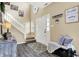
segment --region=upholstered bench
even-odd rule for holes
[[[62,36],[60,37],[58,42],[49,42],[48,45],[47,49],[49,53],[55,53],[62,56],[63,55],[65,57],[65,56],[75,56],[75,53],[76,53],[75,51],[77,50],[75,49],[74,45],[72,44],[72,40],[74,39],[67,35]],[[68,52],[68,53],[66,53],[66,54],[64,52]],[[72,54],[72,53],[74,53]],[[67,55],[67,54],[69,54]],[[65,55],[64,54],[65,54]]]

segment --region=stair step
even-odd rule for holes
[[[26,43],[30,43],[35,42],[37,41],[34,39],[26,39]]]
[[[30,39],[35,39],[35,37],[30,37],[26,38],[27,40]]]

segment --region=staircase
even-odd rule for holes
[[[16,19],[11,15],[9,13],[5,13],[4,19],[5,19],[5,21],[7,21],[10,22],[12,24],[12,26],[14,26],[18,31],[20,31],[23,35],[25,40],[26,39],[26,43],[35,42],[36,41],[34,37],[35,37],[35,34],[34,33],[30,33],[30,34],[29,33],[27,34],[28,30],[27,29],[28,28],[28,23],[27,23],[27,26],[26,23],[24,24],[24,23],[22,23],[22,21],[20,21],[19,19],[18,20]],[[27,32],[26,32],[27,31]]]
[[[20,21],[15,19],[13,16],[8,13],[5,13],[4,19],[9,22],[18,30],[23,34],[24,34],[24,38],[26,38],[26,24],[24,24]]]
[[[26,43],[36,42],[35,38],[35,34],[36,33],[32,32],[27,34]]]

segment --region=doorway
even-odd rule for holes
[[[48,13],[47,15],[43,15],[45,16],[40,17],[37,19],[36,20],[36,37],[35,37],[37,42],[39,42],[47,46],[49,41],[50,41],[50,15]]]

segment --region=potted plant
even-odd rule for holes
[[[0,2],[0,7],[1,19],[0,18],[1,23],[0,21],[1,25],[0,24],[1,28],[1,34],[3,34],[3,30],[2,27],[3,21],[2,23],[3,19],[2,21],[2,15],[5,14],[5,6],[4,2]]]

